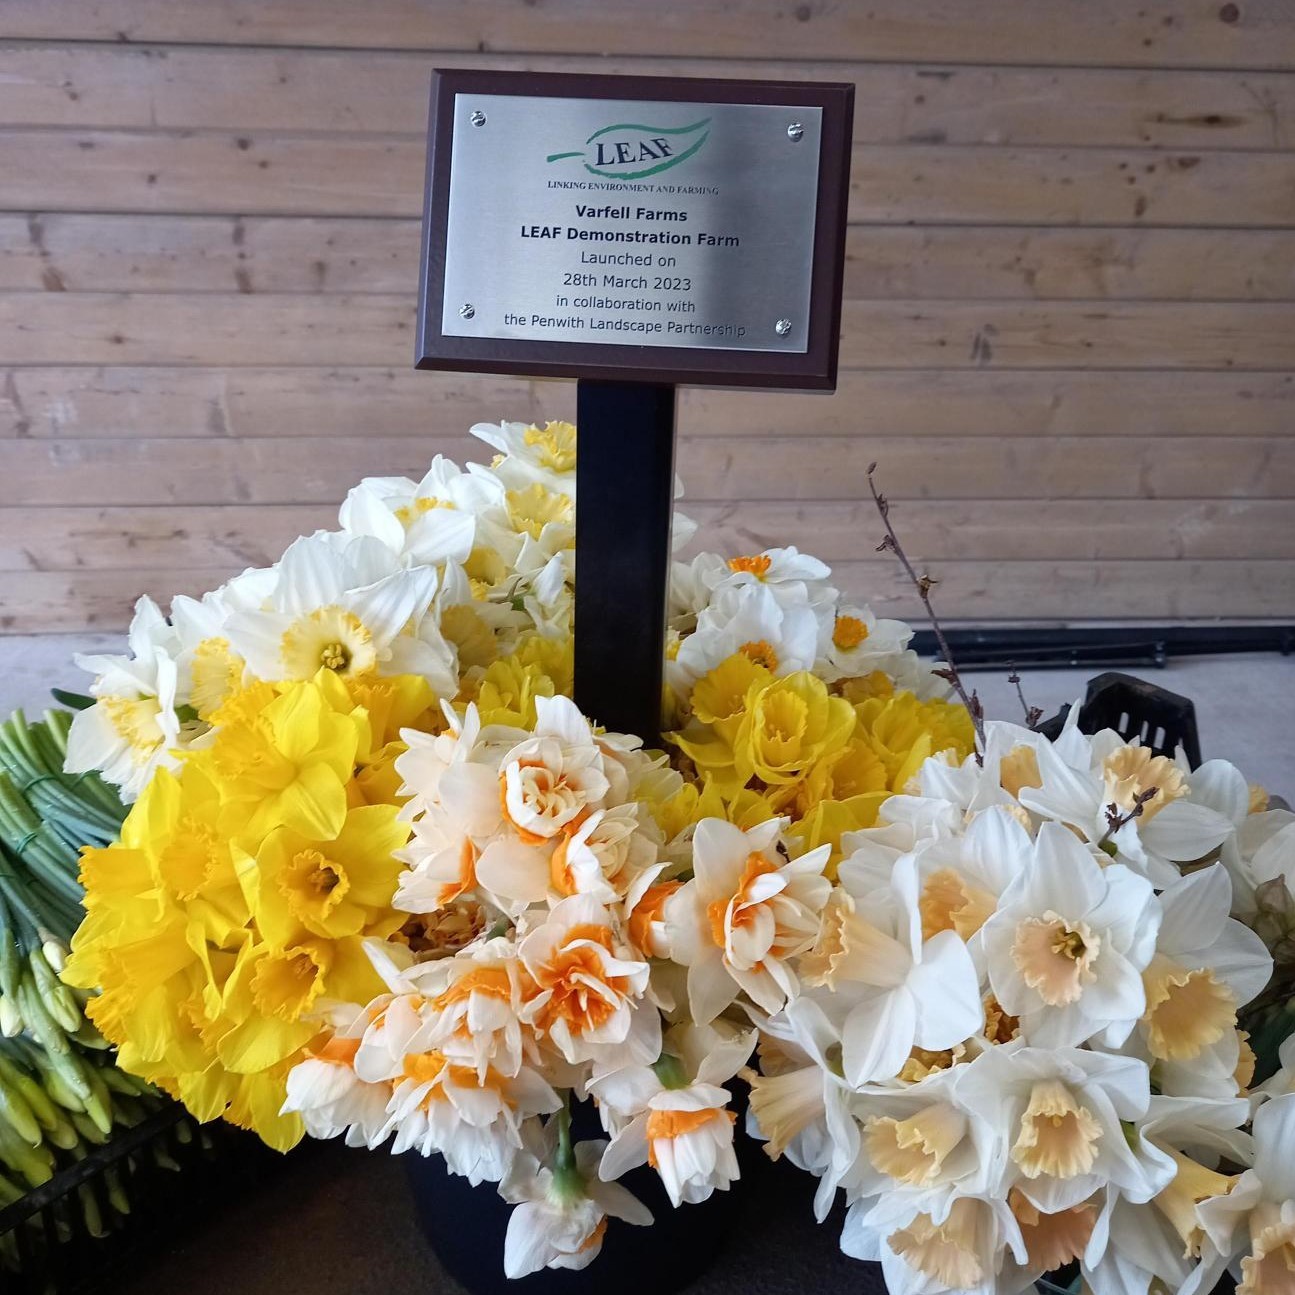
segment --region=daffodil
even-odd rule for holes
[[[403,667],[393,661],[393,648],[402,630],[426,611],[437,589],[436,568],[424,566],[405,569],[381,542],[363,535],[337,543],[320,534],[298,540],[287,550],[277,567],[277,580],[266,609],[234,611],[226,623],[226,638],[256,678],[267,681],[311,679],[322,668],[351,678],[373,672],[398,674]]]
[[[271,693],[260,708],[244,723],[219,726],[210,751],[210,767],[221,784],[223,802],[245,818],[247,834],[256,837],[280,825],[308,835],[331,839],[340,830],[347,810],[347,788],[367,724],[362,712],[335,710],[323,686],[305,681],[276,696]]]

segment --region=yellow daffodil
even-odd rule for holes
[[[903,691],[888,697],[874,697],[858,704],[855,709],[859,719],[859,733],[879,757],[886,769],[890,790],[902,791],[929,755],[951,751],[956,762],[963,760],[974,748],[974,733],[970,718],[964,706],[939,699],[919,700],[914,693]]]
[[[363,948],[364,938],[391,935],[405,918],[391,907],[409,828],[399,820],[389,765],[399,744],[398,728],[425,720],[433,698],[422,679],[343,680],[325,673],[313,680],[240,689],[213,713],[217,731],[211,745],[189,752],[177,775],[159,770],[127,817],[119,843],[83,856],[86,917],[74,938],[64,975],[70,985],[102,991],[87,1003],[87,1014],[119,1051],[119,1063],[178,1097],[203,1120],[222,1116],[253,1129],[272,1145],[285,1150],[303,1135],[298,1116],[281,1116],[288,1070],[325,1026],[320,1008],[327,1001],[367,1001],[383,988]],[[385,787],[390,800],[374,803]]]
[[[843,749],[855,728],[855,712],[848,702],[830,694],[825,682],[803,670],[765,684],[755,683],[748,690],[746,703],[734,741],[735,765],[743,784],[753,776],[768,785],[794,783],[806,774],[813,764]]]

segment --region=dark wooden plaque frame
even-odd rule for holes
[[[846,83],[782,82],[456,70],[438,70],[433,73],[416,356],[417,368],[673,384],[832,390],[836,387],[854,87]],[[455,96],[474,93],[533,97],[727,103],[820,107],[822,119],[807,351],[798,353],[446,336],[441,330]]]

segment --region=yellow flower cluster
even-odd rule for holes
[[[201,1120],[225,1116],[283,1151],[304,1134],[298,1115],[281,1116],[287,1072],[326,1027],[317,1012],[326,1000],[367,1001],[383,989],[362,948],[364,937],[391,935],[404,918],[390,907],[409,829],[397,819],[395,757],[403,748],[396,734],[433,718],[431,689],[414,675],[345,682],[325,669],[313,680],[272,686],[259,682],[235,694],[218,709],[213,742],[189,753],[176,773],[159,770],[132,809],[118,843],[83,855],[86,919],[76,935],[64,978],[75,986],[103,989],[86,1010],[104,1035],[119,1046],[120,1064],[182,1100]]]
[[[686,788],[659,812],[667,831],[683,814],[722,816],[743,827],[776,815],[791,815],[807,848],[830,842],[836,860],[842,834],[874,825],[880,805],[892,794],[904,791],[926,757],[945,752],[960,763],[975,747],[972,724],[964,707],[937,699],[923,701],[909,691],[896,692],[885,675],[846,679],[831,686],[807,670],[778,677],[749,654],[737,651],[700,679],[692,693],[691,717],[670,739],[695,767],[698,786]]]

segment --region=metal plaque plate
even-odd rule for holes
[[[823,386],[834,383],[848,168],[849,87],[789,83],[697,82],[631,78],[440,72],[434,89],[419,357],[420,365],[587,376],[653,376],[658,380],[739,382]]]
[[[818,107],[583,100],[459,94],[455,100],[442,329],[448,335],[555,341],[803,352],[807,347],[822,112]]]

